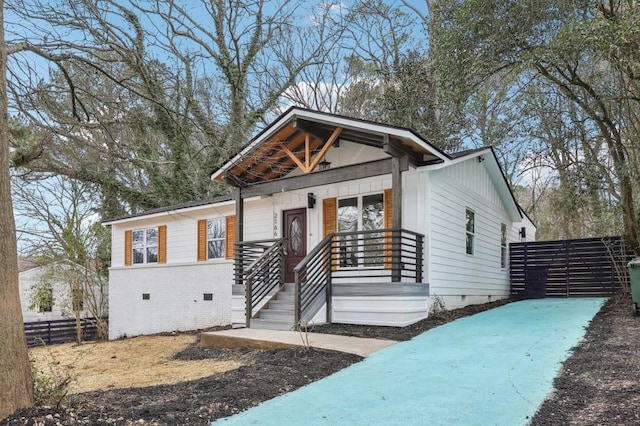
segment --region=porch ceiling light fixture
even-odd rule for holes
[[[320,171],[324,171],[329,170],[331,166],[331,162],[330,162],[325,159],[323,159],[318,165]]]

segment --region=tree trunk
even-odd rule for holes
[[[79,346],[82,342],[82,329],[81,312],[76,310],[75,312],[76,330],[76,342]]]
[[[7,50],[4,38],[4,18],[3,14],[4,2],[0,0],[0,271],[4,271],[0,275],[0,421],[20,408],[28,407],[33,404],[33,383],[24,330],[18,283],[17,249],[15,227],[11,197],[9,168],[8,109],[6,82]]]

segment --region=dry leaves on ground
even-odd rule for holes
[[[173,359],[174,355],[183,350],[197,340],[197,336],[182,334],[176,335],[144,336],[121,340],[100,343],[66,344],[34,348],[29,351],[40,370],[46,374],[51,371],[61,376],[69,376],[73,379],[70,388],[70,393],[78,393],[90,391],[167,384],[198,379],[238,368],[244,364],[236,360],[179,360]]]

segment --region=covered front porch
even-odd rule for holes
[[[423,282],[423,257],[424,235],[407,230],[390,228],[372,231],[330,233],[294,267],[293,282],[286,282],[286,251],[291,249],[291,241],[284,238],[251,242],[236,243],[236,284],[233,289],[235,302],[234,323],[238,326],[287,330],[306,327],[311,324],[329,322],[376,325],[404,326],[425,318],[428,312],[429,285]]]
[[[440,163],[445,156],[409,131],[368,122],[293,108],[252,141],[244,150],[226,163],[213,177],[235,187],[235,246],[234,323],[252,327],[291,329],[315,322],[345,322],[357,324],[405,325],[427,317],[429,289],[425,275],[425,239],[414,213],[404,218],[403,206],[409,205],[417,210],[416,192],[403,197],[403,183],[411,175],[412,191],[417,191],[416,166]],[[273,211],[273,238],[256,240],[245,236],[246,226],[257,226],[244,215],[246,199],[263,200]],[[296,203],[284,199],[295,193]],[[240,311],[245,317],[240,321]]]

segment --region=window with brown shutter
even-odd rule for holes
[[[235,215],[231,216],[226,216],[226,259],[234,259],[234,251],[236,239],[236,219]]]
[[[126,230],[124,236],[125,234],[124,249],[124,262],[125,266],[131,266],[132,264],[132,231],[130,230]]]
[[[162,225],[158,227],[158,264],[166,264],[166,253],[167,231],[167,225]]]
[[[140,264],[166,263],[166,224],[158,227],[142,228],[125,231],[125,266]]]
[[[198,221],[198,232],[197,261],[204,261],[208,259],[234,259],[234,247],[236,239],[235,220],[235,216],[227,216],[211,219],[203,219]]]
[[[327,198],[323,200],[323,210],[322,214],[323,218],[323,238],[330,234],[337,232],[337,198]],[[337,260],[334,256],[331,262],[332,266],[332,270],[337,270]]]
[[[203,219],[198,221],[197,226],[197,261],[207,261],[207,219]]]
[[[337,232],[337,198],[328,198],[323,200],[323,238],[330,234]]]

